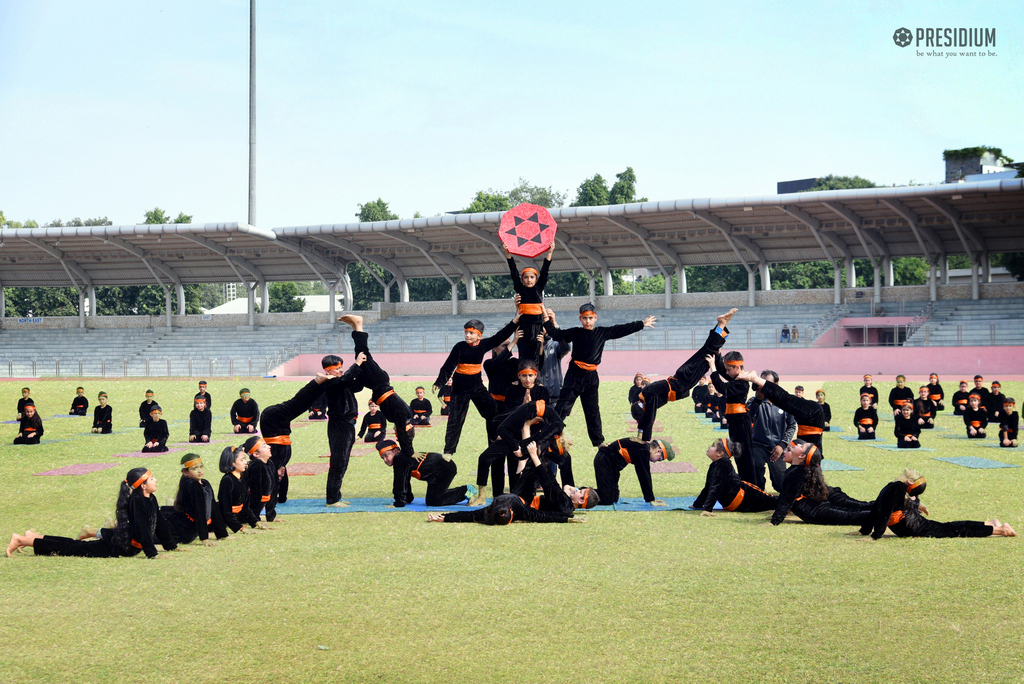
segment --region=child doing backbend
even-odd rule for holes
[[[994,518],[985,522],[967,521],[957,521],[941,523],[923,517],[929,514],[928,508],[919,501],[926,488],[926,480],[915,471],[907,468],[899,478],[882,489],[873,505],[871,518],[862,525],[859,533],[877,540],[883,536],[887,527],[900,537],[929,537],[938,538],[961,537],[1018,536],[1011,526]]]
[[[847,496],[838,488],[828,487],[820,467],[821,454],[816,445],[798,438],[789,444],[783,456],[790,467],[786,470],[777,506],[770,520],[771,525],[780,525],[790,511],[805,523],[823,525],[860,525],[871,518],[871,503],[856,500]]]
[[[702,509],[701,516],[713,516],[712,511],[716,503],[720,503],[725,511],[736,512],[752,512],[773,511],[778,505],[777,497],[769,495],[754,485],[740,479],[730,461],[742,447],[731,439],[723,438],[715,441],[708,449],[706,455],[711,461],[707,472],[705,486],[691,507],[695,509]]]
[[[248,465],[248,456],[243,448],[226,447],[222,451],[218,468],[223,474],[218,491],[218,503],[225,525],[233,532],[252,532],[249,528],[270,529],[267,524],[259,520],[248,504],[248,495],[243,477]]]
[[[159,554],[155,545],[154,534],[166,551],[174,550],[176,546],[162,516],[154,494],[157,488],[156,479],[148,469],[140,467],[129,471],[120,488],[116,508],[117,523],[113,530],[103,530],[103,534],[94,541],[53,536],[42,536],[29,529],[24,535],[13,534],[7,550],[8,557],[24,547],[33,547],[37,556],[49,555],[106,558],[120,556],[133,556],[143,551],[148,558],[168,558],[168,554]]]

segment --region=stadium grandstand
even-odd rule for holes
[[[790,357],[768,356],[810,372],[818,352],[824,364],[871,346],[892,345],[921,356],[922,349],[973,346],[1005,347],[1019,344],[1024,330],[1024,283],[990,283],[990,254],[1024,251],[1024,178],[993,181],[551,209],[558,226],[552,272],[580,271],[588,277],[590,296],[547,299],[565,326],[575,323],[578,305],[593,300],[605,325],[658,315],[658,327],[609,345],[610,356],[622,353],[622,368],[635,363],[637,352],[661,353],[696,348],[714,314],[731,305],[747,309],[732,327],[738,346]],[[477,300],[476,277],[508,274],[498,234],[501,212],[373,222],[284,227],[271,230],[240,223],[18,228],[0,231],[0,285],[7,287],[73,287],[80,293],[78,317],[7,318],[0,286],[0,376],[289,375],[302,355],[352,351],[347,331],[335,326],[336,316],[354,304],[348,266],[373,263],[389,275],[377,278],[382,297],[363,317],[375,326],[374,352],[397,355],[445,354],[459,338],[465,318],[480,318],[489,329],[501,327],[512,309],[508,300]],[[96,316],[96,287],[155,284],[166,292],[164,316]],[[330,311],[277,314],[256,311],[257,294],[266,307],[269,282],[320,280],[330,293]],[[185,314],[184,284],[242,282],[246,285],[248,305],[245,314]],[[814,290],[771,290],[772,264],[826,260],[834,269],[834,287]],[[738,264],[749,274],[747,291],[688,293],[686,267]],[[665,293],[655,295],[596,295],[611,290],[613,269],[645,269],[665,276]],[[930,266],[927,285],[894,286],[892,259],[907,256],[922,257]],[[409,279],[443,277],[451,286],[451,301],[409,302]],[[972,265],[970,283],[949,283],[950,256],[966,256]],[[873,286],[856,288],[855,260],[869,260]],[[398,374],[423,375],[424,360],[395,367]],[[783,341],[782,326],[800,328],[799,340]],[[467,298],[457,298],[461,282]]]

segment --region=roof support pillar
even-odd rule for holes
[[[832,263],[834,271],[834,305],[841,305],[842,276],[841,271],[841,262],[834,260]]]
[[[937,269],[935,262],[931,261],[929,264],[929,276],[928,280],[929,288],[929,301],[934,303],[937,299],[937,279],[936,275]]]
[[[762,291],[771,291],[771,281],[769,264],[766,262],[759,263],[759,268],[761,276]]]
[[[979,258],[977,253],[971,255],[971,276],[972,296],[972,300],[978,300],[980,297],[979,274]]]
[[[458,307],[458,295],[457,286],[459,281],[458,277],[454,279],[450,279],[451,291],[452,315],[458,315],[459,312]]]
[[[89,284],[86,288],[86,295],[89,301],[89,312],[90,316],[98,316],[97,307],[97,300],[95,287]]]
[[[5,292],[2,283],[0,283],[0,320],[6,316],[6,307]]]
[[[752,269],[748,269],[748,284],[749,306],[754,308],[755,304],[755,271]]]
[[[347,271],[347,265],[345,270],[340,273],[340,284],[343,293],[345,310],[350,311],[354,310],[354,296],[350,277]]]
[[[256,282],[250,284],[246,283],[247,297],[248,326],[255,326],[255,290],[257,286]]]
[[[941,273],[941,279],[943,285],[949,285],[949,259],[947,254],[941,261],[940,265]]]
[[[332,324],[337,321],[336,308],[337,294],[337,290],[340,280],[332,283],[328,286],[329,308],[328,310],[329,320]]]
[[[261,298],[261,313],[270,313],[269,283],[265,280],[259,282]]]
[[[881,303],[881,267],[879,262],[876,259],[873,264],[873,301],[876,305]]]
[[[894,278],[894,271],[891,257],[883,257],[882,262],[882,267],[884,274],[884,285],[890,287],[895,285]]]
[[[409,291],[408,286],[407,279],[403,278],[398,282],[399,288],[399,302],[409,302]]]
[[[845,263],[847,278],[847,288],[856,288],[856,281],[857,277],[855,264],[852,256],[846,258]]]
[[[172,302],[171,289],[168,287],[163,287],[165,298],[165,319],[167,328],[172,328]]]
[[[78,293],[78,302],[79,324],[79,328],[85,328],[85,293],[84,289],[75,287]]]
[[[467,300],[472,301],[476,301],[475,281],[475,277],[471,275],[468,277],[464,277],[464,281],[466,285],[467,293]]]
[[[614,296],[611,270],[608,268],[602,268],[601,271],[605,296]]]
[[[687,283],[685,267],[680,266],[676,268],[677,282],[677,292],[681,294],[687,293]]]
[[[982,281],[985,283],[991,283],[991,261],[989,252],[986,250],[982,252],[981,264],[982,262]]]
[[[183,285],[180,282],[175,284],[175,288],[177,297],[177,312],[179,316],[186,316],[186,299]]]

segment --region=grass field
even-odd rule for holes
[[[193,544],[168,560],[36,558],[29,552],[0,562],[0,681],[137,682],[888,682],[1021,682],[1024,678],[1024,547],[1020,539],[883,539],[875,543],[846,535],[847,529],[790,524],[765,528],[766,514],[720,514],[712,519],[677,511],[652,513],[590,512],[584,525],[514,525],[509,527],[427,524],[423,512],[357,513],[280,517],[271,532],[231,537],[212,549]],[[118,484],[129,468],[146,464],[158,477],[160,502],[175,494],[181,452],[148,459],[110,459],[143,446],[136,410],[146,388],[153,388],[171,429],[171,442],[185,441],[195,381],[71,379],[30,383],[46,424],[45,439],[67,440],[39,446],[10,446],[18,426],[0,425],[4,488],[0,503],[0,533],[36,531],[70,536],[112,514]],[[825,435],[825,456],[864,470],[826,473],[828,482],[866,500],[909,465],[928,476],[927,502],[935,520],[1000,518],[1024,532],[1024,468],[977,470],[933,460],[936,456],[971,455],[1024,466],[1024,452],[944,437],[963,434],[961,421],[946,414],[921,441],[934,452],[889,452]],[[719,434],[700,424],[688,399],[659,413],[680,459],[695,464],[698,474],[655,474],[658,496],[695,496],[703,485],[707,446]],[[262,407],[290,397],[300,383],[247,378],[209,379],[215,406],[214,439],[228,439],[227,409],[245,384]],[[117,435],[86,435],[92,418],[45,418],[67,411],[77,383],[85,385],[91,403],[100,389],[109,392]],[[375,456],[353,457],[343,490],[345,497],[390,496],[391,472]],[[601,390],[606,439],[627,436],[627,383],[605,383]],[[328,446],[324,424],[295,423],[292,463],[320,462]],[[826,383],[834,421],[850,434],[859,383]],[[458,484],[470,481],[485,436],[473,413],[458,454]],[[592,459],[579,406],[570,420],[578,483],[593,483]],[[38,477],[33,474],[72,464],[116,461],[116,468],[81,476]],[[326,476],[293,477],[291,498],[323,498]],[[10,421],[22,382],[0,382],[2,417]],[[444,424],[417,433],[417,449],[440,451]],[[207,477],[217,488],[219,444],[194,449],[207,458]],[[641,495],[630,469],[623,472],[623,497]],[[1024,384],[1006,382],[1005,393],[1021,400]],[[415,383],[398,383],[397,390],[411,399]]]

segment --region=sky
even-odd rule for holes
[[[629,165],[638,176],[637,194],[656,200],[775,194],[777,181],[836,174],[861,176],[883,185],[942,181],[942,149],[992,144],[1018,160],[1024,159],[1024,3],[1016,1],[962,2],[568,2],[330,2],[257,0],[256,225],[264,228],[354,221],[360,204],[382,198],[403,218],[463,209],[480,189],[510,190],[520,179],[574,196],[580,183],[598,173],[610,182]],[[248,220],[249,3],[243,0],[103,1],[0,0],[0,210],[12,221],[107,217],[116,224],[140,223],[153,207],[192,215],[195,223]],[[970,48],[895,45],[892,34],[899,28],[995,28],[997,45],[966,56]]]

